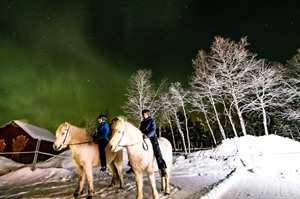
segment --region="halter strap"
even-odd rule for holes
[[[66,146],[65,142],[69,132],[70,127],[70,123],[66,132],[66,135],[65,136],[62,144],[65,144]]]

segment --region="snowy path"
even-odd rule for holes
[[[213,176],[191,176],[191,173],[186,173],[182,172],[174,171],[171,180],[171,184],[176,186],[179,190],[175,193],[174,192],[171,198],[174,199],[178,199],[189,198],[193,196],[196,193],[215,183],[217,183],[220,179],[217,178]]]
[[[59,177],[59,178],[51,176],[52,169],[46,169],[42,171],[39,169],[33,172],[28,168],[22,168],[20,172],[24,173],[28,173],[28,176],[33,175],[34,173],[38,174],[42,172],[49,173],[49,176],[42,179],[36,179],[32,178],[32,180],[20,178],[20,181],[17,183],[0,186],[0,198],[10,199],[29,198],[72,198],[77,185],[77,173],[73,172],[61,172],[69,175]],[[218,179],[206,176],[191,176],[193,173],[178,171],[174,170],[171,179],[171,196],[165,196],[160,193],[160,198],[164,199],[171,198],[177,199],[188,198],[196,192],[217,181]],[[118,189],[118,185],[108,188],[108,186],[111,180],[111,176],[110,172],[99,173],[98,168],[94,168],[94,177],[95,199],[100,198],[115,199],[113,198],[126,199],[135,199],[136,190],[135,185],[134,174],[124,174],[124,189]],[[152,199],[151,192],[147,177],[144,174],[144,199]],[[157,190],[160,190],[160,180],[158,175],[156,172],[156,182]],[[82,199],[86,197],[87,186],[85,186],[85,194],[82,195]]]
[[[200,191],[211,185],[218,182],[218,178],[211,176],[189,176],[192,174],[174,170],[171,180],[171,196],[167,196],[159,195],[163,199],[171,198],[174,199],[181,199],[185,198],[194,199],[198,198],[205,199],[293,199],[300,198],[300,180],[276,179],[273,177],[260,176],[249,172],[237,172],[223,182],[216,186],[204,196]],[[19,183],[23,186],[17,186],[1,187],[0,194],[0,199],[39,198],[73,198],[73,193],[76,187],[77,181],[77,177],[76,174],[68,179],[46,180],[44,183],[42,180],[27,184]],[[124,199],[135,199],[135,188],[134,175],[132,174],[124,176],[125,184],[124,189],[118,189],[117,186],[108,189],[108,184],[110,183],[111,177],[109,172],[101,173],[95,171],[95,176],[94,183],[96,196],[93,198],[104,198],[111,199],[115,198]],[[152,199],[150,188],[146,176],[144,176],[144,199]],[[157,188],[159,191],[160,182],[157,177]],[[85,198],[86,194],[83,194],[81,198]]]
[[[297,176],[293,179],[286,179],[279,176],[275,177],[265,176],[258,175],[248,171],[240,169],[230,177],[223,182],[216,186],[208,193],[204,196],[201,197],[201,199],[300,199],[300,183],[299,176]]]
[[[18,198],[73,198],[73,194],[76,188],[77,184],[77,174],[68,177],[64,180],[60,179],[52,180],[43,180],[41,179],[35,182],[27,184],[20,183],[20,186],[7,186],[1,187],[0,194],[0,198],[6,199],[11,198],[11,199]],[[111,176],[109,172],[101,173],[94,169],[94,180],[95,198],[105,198],[109,199],[118,198],[135,199],[135,186],[134,175],[132,174],[124,176],[124,189],[119,189],[118,185],[109,188],[108,186],[111,180]],[[146,178],[144,177],[144,190],[146,197],[144,198],[150,198],[151,191]],[[83,193],[82,198],[86,198],[87,188],[87,184],[85,184],[84,195]],[[176,191],[172,186],[172,192]],[[160,185],[157,181],[157,187]],[[29,169],[28,172],[32,172]],[[146,196],[149,195],[149,197]]]

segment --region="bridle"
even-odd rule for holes
[[[134,146],[140,143],[142,143],[140,141],[133,144],[126,145],[122,145],[120,144],[123,138],[125,132],[123,129],[121,137],[117,145],[119,147],[129,147]],[[145,140],[144,138],[142,142],[143,144],[144,145],[142,145],[144,150],[147,151],[149,147],[148,146],[148,145]]]
[[[62,145],[78,145],[88,143],[94,142],[92,141],[88,141],[76,143],[71,143],[65,144],[66,139],[69,133],[70,128],[70,124],[68,128],[69,129],[63,129],[67,131],[65,132],[66,134],[63,141]]]

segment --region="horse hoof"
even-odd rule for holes
[[[120,186],[119,189],[124,189],[124,187],[122,186]]]
[[[76,197],[82,194],[79,194],[81,193],[76,192],[72,195]]]
[[[171,194],[167,192],[164,193],[165,196],[169,196]]]
[[[83,190],[80,192],[76,191],[73,195],[74,197],[75,195],[75,197],[83,194]]]
[[[95,194],[90,194],[86,197],[88,199],[92,199],[94,195]]]

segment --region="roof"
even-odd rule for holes
[[[46,141],[53,142],[55,141],[55,137],[51,132],[46,129],[29,124],[18,120],[12,120],[12,121],[7,124],[9,124],[13,123],[20,127],[21,128],[30,135],[33,139],[42,140]],[[2,128],[7,125],[3,125],[1,128]]]

